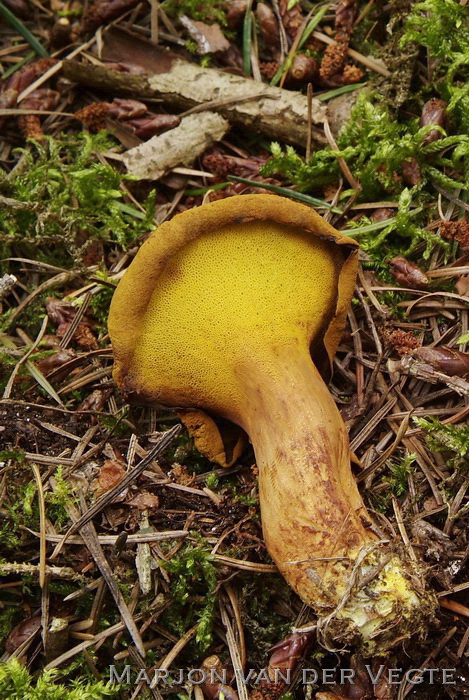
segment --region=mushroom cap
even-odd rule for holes
[[[345,317],[354,290],[357,262],[357,243],[337,231],[308,206],[278,196],[261,194],[230,197],[183,212],[158,228],[144,243],[116,289],[110,309],[109,329],[115,357],[114,378],[128,399],[134,402],[166,405],[188,409],[201,409],[238,423],[244,399],[237,369],[247,356],[268,365],[277,349],[294,344],[309,346],[314,361],[323,376],[327,376],[342,333]]]

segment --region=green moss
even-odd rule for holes
[[[277,612],[274,603],[278,605],[282,600],[288,607],[294,594],[280,575],[251,574],[242,576],[243,583],[240,593],[240,601],[243,625],[247,633],[253,655],[250,664],[257,663],[261,669],[265,664],[267,651],[290,632],[291,620],[284,617]]]
[[[0,213],[0,253],[6,258],[14,246],[16,255],[45,260],[50,264],[60,260],[61,266],[68,267],[81,261],[81,255],[90,239],[114,242],[124,247],[141,234],[150,229],[154,211],[154,192],[145,203],[146,215],[122,202],[124,194],[120,187],[121,182],[132,178],[99,161],[94,153],[108,149],[115,144],[105,131],[95,135],[83,133],[58,140],[46,136],[42,142],[31,141],[31,150],[18,149],[23,157],[22,165],[15,177],[11,178],[0,171],[0,194],[24,204],[24,206],[4,206]]]
[[[431,417],[427,419],[419,418],[413,419],[417,426],[423,430],[426,435],[430,448],[436,451],[447,453],[447,463],[455,469],[469,471],[469,425],[445,425],[435,418]]]
[[[396,496],[401,496],[408,491],[408,477],[412,472],[412,465],[415,460],[415,454],[410,454],[400,461],[389,465],[390,476],[385,476],[384,479],[390,486],[392,493]]]
[[[226,25],[226,19],[225,12],[223,8],[224,3],[219,0],[166,0],[162,3],[162,7],[166,13],[173,17],[182,15],[186,15],[196,20],[208,22],[218,21],[222,26]]]
[[[55,669],[41,673],[37,679],[33,679],[26,668],[15,658],[7,663],[0,665],[0,697],[12,700],[99,700],[106,697],[116,697],[118,690],[100,681],[88,681],[84,680],[67,682],[66,684],[55,684],[63,672]]]
[[[197,622],[198,626],[196,640],[201,652],[205,651],[211,644],[216,601],[215,588],[217,583],[216,572],[209,546],[199,537],[202,543],[198,545],[188,542],[168,561],[160,561],[161,566],[167,570],[171,577],[171,591],[174,602],[163,615],[164,623],[176,633],[183,634],[189,627]]]

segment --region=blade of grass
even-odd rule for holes
[[[322,20],[330,6],[327,3],[323,8],[319,9],[317,13],[313,16],[307,25],[299,42],[298,49],[301,49],[308,39],[312,33]]]
[[[189,189],[185,190],[185,194],[189,196],[194,196],[203,195],[210,191],[215,191],[223,189],[232,184],[228,182],[219,183],[202,188],[194,189]]]
[[[377,222],[371,224],[353,228],[347,229],[342,229],[341,232],[351,237],[383,229],[395,223],[397,218],[398,217],[392,217],[383,221]],[[409,212],[409,216],[414,216],[423,211],[423,207],[418,207]]]
[[[48,395],[56,401],[59,405],[63,405],[62,401],[52,386],[45,377],[42,373],[32,361],[28,360],[25,362],[25,366],[28,371],[42,388],[46,391]]]
[[[38,55],[45,58],[49,58],[49,54],[27,27],[0,1],[0,15],[4,17],[7,22],[26,40]]]
[[[334,213],[341,214],[342,210],[337,207],[333,207],[328,203],[322,200],[303,193],[298,192],[279,186],[273,185],[266,183],[257,182],[244,178],[236,176],[228,176],[228,179],[234,181],[268,190],[280,195],[289,197],[310,205],[327,209]]]
[[[251,10],[252,6],[252,0],[248,0],[247,6],[244,19],[243,30],[243,71],[247,76],[251,76],[251,49],[252,35],[253,15]]]
[[[284,74],[288,72],[290,68],[297,50],[301,49],[303,45],[314,30],[322,20],[328,8],[328,4],[325,7],[320,9],[309,21],[305,20],[304,25],[304,30],[300,37],[294,42],[286,58],[273,77],[270,84],[275,87],[281,80]]]
[[[362,83],[358,83],[347,85],[322,93],[316,94],[314,99],[325,101],[332,99],[341,95],[355,91],[364,87],[368,84],[364,82]]]
[[[30,60],[36,55],[35,51],[31,51],[20,61],[13,65],[2,74],[2,80],[5,80],[26,64]]]

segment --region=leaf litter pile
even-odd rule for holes
[[[242,698],[461,698],[469,694],[468,507],[469,287],[469,12],[466,0],[406,0],[324,3],[304,1],[110,0],[101,2],[4,0],[0,5],[0,124],[0,248],[2,263],[0,282],[0,577],[0,698]],[[423,635],[398,642],[386,658],[362,659],[350,649],[334,654],[317,643],[312,612],[289,589],[267,555],[262,535],[254,457],[249,448],[231,468],[218,468],[199,453],[175,414],[164,408],[128,407],[113,384],[107,317],[113,291],[147,235],[178,212],[233,194],[272,192],[310,204],[336,228],[359,241],[361,265],[347,327],[334,362],[333,393],[360,463],[352,466],[367,506],[388,540],[403,543],[412,558],[424,560],[427,580],[439,599],[439,609]],[[226,670],[226,685],[187,678],[190,669]],[[184,668],[183,678],[149,686],[147,677]],[[130,667],[130,681],[109,685],[111,664],[119,676]],[[290,681],[271,683],[275,669],[290,673]],[[425,670],[422,683],[411,683],[408,669]],[[232,670],[252,671],[246,686]],[[441,669],[454,669],[447,683]]]

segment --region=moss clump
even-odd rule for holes
[[[208,648],[212,641],[212,630],[215,612],[216,599],[215,590],[217,582],[216,571],[209,548],[203,542],[199,545],[189,543],[185,544],[178,553],[169,560],[159,563],[172,575],[171,590],[174,602],[163,615],[164,623],[175,632],[182,634],[192,625],[198,622],[196,640],[202,653]]]
[[[58,140],[46,136],[42,142],[31,141],[31,150],[21,149],[24,161],[17,175],[11,178],[0,170],[0,194],[17,202],[3,207],[0,213],[0,253],[2,258],[7,257],[13,249],[18,254],[68,268],[73,263],[79,263],[91,240],[114,242],[124,247],[141,234],[150,229],[154,211],[154,193],[145,203],[146,215],[122,201],[124,194],[120,187],[121,183],[132,178],[121,174],[110,166],[99,162],[95,153],[106,150],[115,145],[106,131],[94,135],[83,133]]]
[[[59,678],[61,674],[59,670],[55,669],[41,673],[37,679],[33,679],[26,668],[22,666],[18,659],[14,658],[7,663],[0,665],[0,697],[12,700],[99,700],[110,697],[116,697],[118,690],[100,681],[73,681],[64,685],[55,683]]]

